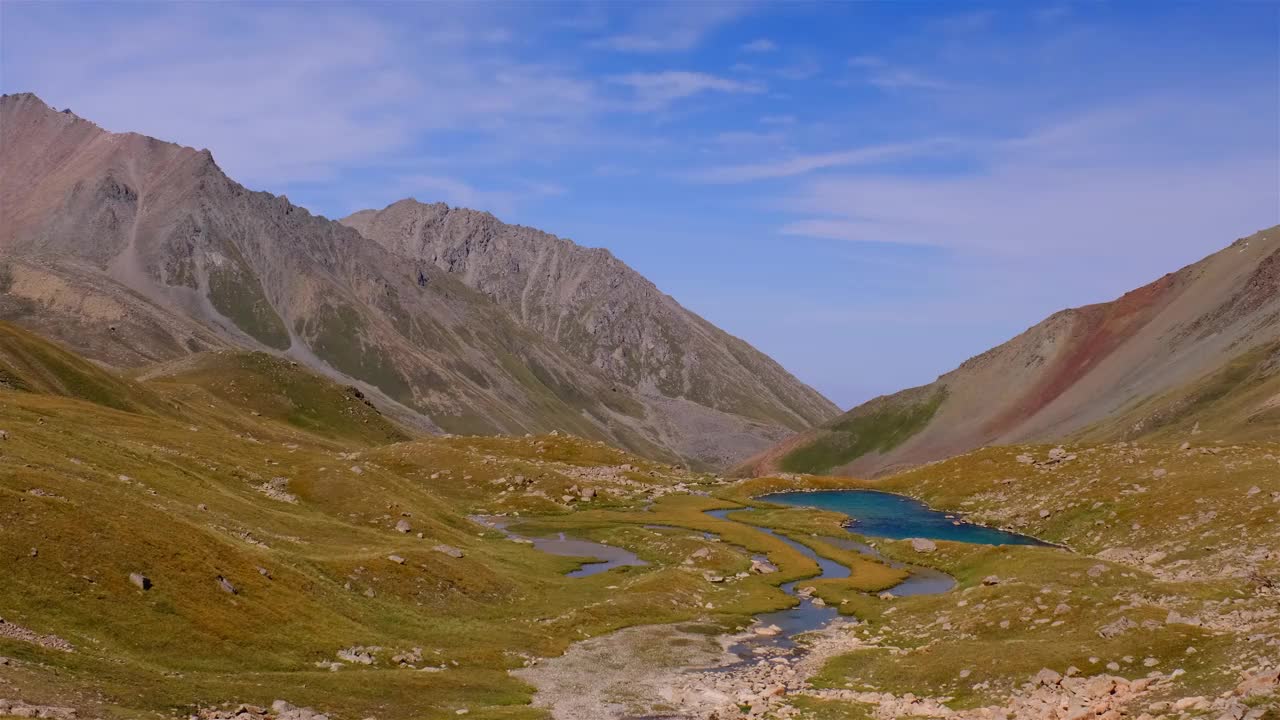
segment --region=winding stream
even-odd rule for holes
[[[922,502],[905,496],[870,490],[827,491],[774,493],[757,499],[777,504],[830,510],[850,516],[849,533],[892,539],[921,538],[991,545],[1019,545],[1052,546],[1032,537],[967,522],[956,515],[934,510]],[[746,636],[729,649],[744,660],[755,655],[794,648],[797,636],[823,628],[840,617],[838,609],[797,591],[797,587],[815,580],[849,578],[850,568],[816,554],[811,548],[767,528],[753,525],[752,529],[775,538],[817,563],[819,575],[782,584],[779,589],[800,601],[793,607],[756,616],[756,627],[765,631]],[[474,516],[472,520],[505,533],[508,538],[532,544],[538,550],[560,556],[595,559],[568,573],[568,577],[587,577],[624,565],[640,566],[649,564],[624,548],[568,537],[563,532],[554,537],[525,537],[506,529],[514,519],[500,516]],[[873,547],[850,537],[823,537],[824,541],[843,549],[859,552],[889,566],[909,570],[908,578],[884,592],[899,597],[944,593],[956,586],[954,578],[936,569],[908,564],[887,558]],[[734,512],[752,512],[747,507],[704,511],[707,516],[734,522],[726,516]],[[714,533],[702,532],[704,539],[718,539]],[[669,526],[645,525],[653,530]]]
[[[785,583],[779,587],[784,592],[799,599],[799,604],[790,608],[756,616],[757,623],[764,628],[778,628],[776,635],[758,635],[747,638],[729,649],[741,657],[749,657],[765,648],[789,649],[794,647],[796,636],[825,626],[839,616],[838,608],[815,603],[814,598],[798,594],[795,590],[799,583],[822,579],[839,579],[849,577],[851,573],[848,567],[818,555],[806,546],[767,528],[752,525],[755,530],[776,538],[817,563],[820,570],[819,575]],[[742,508],[705,511],[707,515],[726,521],[727,515]]]
[[[934,510],[921,502],[909,497],[869,490],[776,493],[756,499],[779,504],[836,511],[851,517],[849,532],[891,539],[922,538],[992,545],[1051,545],[1032,537],[966,522],[955,515]],[[788,609],[756,616],[758,627],[777,628],[777,634],[751,637],[731,649],[742,658],[763,652],[768,648],[788,649],[794,647],[796,635],[820,629],[839,617],[838,610],[796,592],[797,585],[821,579],[839,579],[851,576],[849,568],[822,557],[806,546],[766,528],[753,526],[756,530],[773,536],[816,562],[821,570],[817,576],[782,584],[780,590],[799,599],[798,605]],[[949,591],[957,585],[953,577],[936,569],[912,565],[887,558],[874,548],[851,537],[828,537],[822,539],[840,548],[859,552],[892,567],[909,570],[909,578],[884,592],[897,597],[937,594]],[[723,520],[736,509],[706,511],[707,515]]]

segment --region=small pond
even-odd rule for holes
[[[512,522],[513,518],[498,516],[475,516],[471,519],[485,526],[500,530],[511,539],[528,541],[536,549],[553,555],[578,558],[593,558],[577,569],[567,573],[568,577],[578,578],[595,575],[620,566],[644,566],[649,564],[633,553],[625,549],[596,542],[568,537],[562,532],[552,537],[526,537],[507,530],[507,526]]]

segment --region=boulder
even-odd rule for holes
[[[909,541],[913,550],[919,553],[929,553],[934,552],[937,548],[936,543],[931,540],[924,538],[912,538]]]
[[[432,549],[448,556],[459,559],[464,557],[464,553],[462,550],[455,547],[443,544],[437,545]]]
[[[404,519],[400,519],[395,525],[395,530],[401,533],[407,534],[412,531],[412,526],[408,521]]]
[[[219,589],[229,594],[238,594],[238,589],[228,580],[222,576],[218,576],[216,580]]]
[[[1274,668],[1270,670],[1261,671],[1256,674],[1245,674],[1243,679],[1235,689],[1235,693],[1246,697],[1274,693],[1280,684],[1280,668]]]
[[[1063,678],[1061,674],[1051,669],[1044,668],[1035,675],[1032,681],[1035,685],[1046,686],[1054,686],[1060,684]]]
[[[143,574],[134,572],[129,574],[129,581],[142,590],[149,590],[152,586],[151,580]]]
[[[767,560],[759,559],[753,559],[750,570],[758,574],[771,574],[777,572],[778,568]]]

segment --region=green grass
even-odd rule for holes
[[[756,613],[790,605],[776,583],[817,572],[810,560],[745,525],[708,518],[700,510],[725,502],[693,496],[669,496],[648,512],[642,499],[601,496],[596,509],[570,513],[544,496],[497,498],[492,480],[522,474],[551,499],[584,482],[572,469],[629,465],[637,482],[699,485],[712,479],[643,460],[599,443],[570,437],[448,438],[395,442],[382,424],[341,388],[267,355],[211,355],[156,380],[121,385],[156,399],[165,413],[133,412],[47,392],[0,391],[0,425],[11,437],[0,446],[0,533],[3,618],[66,639],[79,649],[69,654],[0,639],[28,703],[75,702],[85,713],[108,718],[191,713],[195,706],[234,702],[268,704],[279,696],[345,717],[448,718],[461,708],[480,718],[544,718],[528,705],[531,688],[505,674],[525,657],[556,655],[576,640],[636,624],[698,621],[722,631],[743,625]],[[565,577],[580,561],[544,554],[469,522],[467,513],[497,511],[543,514],[539,526],[626,546],[652,564],[580,579]],[[315,667],[352,644],[387,647],[374,667],[350,666],[336,673]],[[784,572],[716,586],[702,574],[745,571],[752,552],[768,552]],[[430,673],[390,668],[389,655],[416,647],[446,670]],[[694,532],[643,528],[643,524],[704,524],[730,541],[710,544]],[[284,478],[297,503],[270,499],[257,488],[273,478]],[[702,546],[715,551],[703,564],[686,568],[683,561]],[[147,574],[154,586],[144,593],[128,582],[129,572]],[[465,558],[455,560],[431,549],[440,542],[464,549]],[[403,516],[415,532],[402,535],[391,528]],[[220,575],[240,591],[232,596],[216,587]]]
[[[269,302],[256,278],[250,273],[239,271],[238,266],[223,267],[217,266],[209,269],[209,285],[208,292],[210,301],[217,310],[248,335],[270,347],[283,350],[290,346],[291,341],[284,323]]]
[[[296,363],[264,353],[208,353],[181,365],[179,370],[162,377],[163,382],[199,387],[235,407],[256,415],[277,420],[304,431],[324,437],[345,439],[371,445],[407,440],[411,436],[385,417],[354,387],[341,387],[300,367]]]
[[[412,389],[406,379],[387,355],[385,350],[367,336],[367,330],[359,315],[347,305],[325,305],[312,318],[298,321],[297,333],[311,337],[311,346],[317,355],[345,374],[365,381],[385,392],[388,396],[411,406],[415,404]]]
[[[1071,546],[1076,552],[1025,546],[991,547],[939,542],[937,552],[921,556],[903,542],[878,540],[879,550],[890,558],[939,568],[959,580],[958,590],[942,595],[881,600],[872,595],[818,586],[819,597],[864,621],[861,636],[879,646],[836,658],[813,680],[817,686],[948,697],[956,709],[999,702],[1043,666],[1062,672],[1073,665],[1086,674],[1108,673],[1107,662],[1117,662],[1124,677],[1140,677],[1152,670],[1185,670],[1177,685],[1151,699],[1218,694],[1235,686],[1235,675],[1226,668],[1262,663],[1270,651],[1249,637],[1280,633],[1274,618],[1232,633],[1164,622],[1170,611],[1211,619],[1266,611],[1275,602],[1262,591],[1259,578],[1280,578],[1280,562],[1272,555],[1245,556],[1280,543],[1272,493],[1280,492],[1280,442],[1182,449],[1172,444],[1066,446],[1077,458],[1059,465],[1036,467],[1016,462],[1019,454],[1045,459],[1049,447],[989,448],[875,482],[840,478],[756,479],[735,487],[729,497],[736,498],[792,487],[867,487],[910,494],[938,508],[971,513],[972,518]],[[1098,636],[1098,628],[1121,617],[1152,625],[1107,640]],[[1096,555],[1127,547],[1128,562],[1102,561]],[[1168,553],[1156,566],[1143,565],[1141,558],[1157,550]],[[1223,576],[1224,569],[1254,566],[1254,576],[1239,570]],[[981,580],[990,574],[1000,577],[1000,583],[987,587]],[[1089,570],[1100,565],[1108,570],[1095,578]],[[1147,657],[1158,661],[1153,669],[1143,665]],[[804,522],[823,523],[817,512]]]
[[[872,452],[886,452],[900,445],[926,426],[946,397],[946,390],[938,390],[925,401],[896,405],[882,404],[866,411],[844,417],[826,427],[810,442],[786,454],[778,465],[786,472],[820,474],[841,466]]]
[[[145,389],[103,369],[58,346],[12,324],[0,322],[0,387],[14,390],[62,395],[120,410],[137,411],[151,411],[162,404],[158,398]]]
[[[286,699],[345,718],[439,718],[546,719],[529,704],[532,689],[506,673],[531,657],[556,656],[577,640],[640,624],[681,623],[719,634],[796,602],[777,585],[817,575],[813,560],[751,524],[764,525],[854,569],[850,581],[812,581],[821,598],[864,621],[859,633],[877,646],[831,660],[814,683],[951,697],[956,708],[996,702],[1042,667],[1104,672],[1090,657],[1122,662],[1125,676],[1145,675],[1142,658],[1157,657],[1161,671],[1183,668],[1177,693],[1217,695],[1236,681],[1224,668],[1260,662],[1269,645],[1248,641],[1248,634],[1280,635],[1254,580],[1238,574],[1214,579],[1214,572],[1252,562],[1260,576],[1280,577],[1276,558],[1244,559],[1255,547],[1280,545],[1271,492],[1280,492],[1280,443],[1178,449],[1175,444],[1068,446],[1077,459],[1050,467],[1017,463],[1020,452],[1044,458],[1049,448],[990,448],[873,483],[840,478],[756,479],[732,485],[628,454],[597,441],[565,436],[406,438],[347,390],[268,355],[211,354],[149,382],[126,381],[19,331],[7,330],[0,366],[26,389],[0,391],[0,537],[0,616],[77,645],[71,654],[0,638],[0,654],[14,659],[4,675],[29,703],[74,704],[87,716],[114,718],[187,715],[199,705]],[[875,595],[902,575],[821,540],[842,533],[839,515],[770,506],[753,495],[793,487],[878,487],[1072,546],[1076,553],[1037,547],[990,548],[947,543],[925,556],[898,542],[877,542],[887,557],[944,569],[960,583],[950,594],[885,601]],[[469,513],[518,513],[521,533],[562,532],[627,548],[649,563],[579,579],[564,576],[583,560],[546,555],[469,521]],[[1169,609],[1213,619],[1238,610],[1261,618],[1246,634],[1162,624]],[[1123,545],[1135,553],[1168,552],[1161,566],[1193,573],[1189,578],[1159,577],[1151,567],[1092,557]],[[332,672],[316,666],[351,645],[381,645],[380,663]],[[815,719],[863,718],[868,708],[848,703],[801,701]],[[745,572],[754,554],[766,554],[780,572],[717,585],[704,577]],[[440,673],[392,668],[389,655],[418,647]],[[1098,626],[1122,616],[1159,625],[1105,641]],[[598,499],[572,508],[559,500],[575,485],[600,488]],[[260,487],[278,477],[298,502],[270,499]],[[692,491],[652,500],[637,484],[668,488],[680,482]],[[145,593],[128,582],[129,572],[145,573],[155,585]],[[713,519],[705,510],[749,506],[755,510]],[[432,550],[439,542],[463,549],[461,560]],[[219,575],[236,584],[236,596],[217,589]],[[413,525],[408,535],[392,529],[399,518]]]

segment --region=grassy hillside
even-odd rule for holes
[[[262,352],[246,353],[221,352],[199,355],[147,371],[144,376],[155,382],[199,387],[237,409],[253,416],[274,420],[314,434],[333,439],[341,438],[364,444],[378,444],[410,439],[406,431],[387,419],[354,387],[341,387],[302,368],[296,363]]]
[[[1263,440],[1280,435],[1280,343],[1270,343],[1240,354],[1222,368],[1170,393],[1136,402],[1122,413],[1079,433],[1079,439],[1087,441],[1147,439],[1166,441],[1181,438],[1193,438],[1200,442],[1223,440]]]
[[[507,672],[561,654],[576,641],[633,625],[678,624],[688,632],[717,633],[744,626],[754,614],[792,605],[777,585],[817,574],[816,563],[753,525],[767,526],[854,570],[848,579],[811,581],[819,598],[865,621],[854,629],[859,645],[816,668],[815,688],[786,700],[820,718],[863,717],[875,709],[839,693],[865,690],[946,699],[955,709],[1002,701],[1041,666],[1131,676],[1181,669],[1151,699],[1231,692],[1240,671],[1277,663],[1280,444],[1177,444],[1069,446],[1058,461],[1043,447],[990,449],[867,485],[899,492],[1068,545],[1074,552],[1042,547],[977,547],[942,542],[927,556],[898,541],[877,543],[884,555],[944,569],[960,582],[952,594],[888,600],[877,595],[904,575],[830,541],[845,534],[837,514],[771,507],[750,498],[769,489],[858,485],[838,478],[759,479],[737,483],[639,459],[600,443],[563,436],[408,438],[342,387],[264,355],[213,355],[127,381],[17,332],[5,344],[0,410],[0,631],[0,697],[77,708],[83,718],[184,717],[203,707],[288,700],[340,718],[439,718],[546,719],[548,711],[530,704],[533,688]],[[547,555],[467,518],[474,514],[510,514],[523,534],[564,533],[629,549],[648,563],[581,578],[565,576],[583,560]],[[765,555],[780,571],[718,582],[748,569],[754,555]],[[1123,617],[1142,628],[1101,639],[1098,629]],[[716,520],[702,511],[751,504],[759,509]],[[582,682],[608,684],[611,668],[599,667]],[[1199,619],[1197,625],[1166,622],[1172,612]]]
[[[60,346],[10,323],[0,321],[0,388],[14,391],[52,394],[83,400],[119,410],[145,412],[154,410],[162,405],[158,398],[148,391],[64,349]]]
[[[819,474],[828,472],[873,452],[885,453],[897,447],[924,428],[947,397],[946,388],[942,387],[922,397],[915,396],[887,398],[869,403],[808,434],[804,442],[783,455],[778,464],[786,472]]]
[[[25,342],[5,356],[6,387],[0,396],[0,577],[0,616],[24,637],[0,636],[1,674],[27,702],[75,706],[94,716],[187,715],[200,705],[242,702],[265,704],[281,697],[344,717],[442,718],[464,709],[479,718],[542,718],[528,704],[531,689],[505,672],[533,657],[558,654],[573,640],[632,624],[700,619],[727,628],[792,602],[775,585],[817,571],[813,563],[772,538],[758,534],[746,544],[769,555],[784,572],[728,585],[709,584],[703,573],[731,574],[750,567],[750,551],[711,544],[696,533],[644,526],[700,523],[707,519],[689,505],[661,498],[675,483],[714,488],[718,480],[637,459],[601,444],[572,438],[439,438],[394,442],[405,436],[343,388],[269,356],[228,354],[168,367],[139,382],[120,379],[47,344]],[[580,536],[602,538],[634,550],[650,564],[579,579],[564,576],[582,561],[540,553],[466,519],[473,512],[537,513]],[[376,648],[372,665],[340,661],[339,652],[354,647]],[[595,513],[637,510],[657,499],[656,510],[604,523]],[[701,547],[713,550],[690,566],[683,561]],[[598,492],[590,501],[577,497],[588,486]],[[134,573],[147,577],[146,590],[130,580]],[[46,647],[31,638],[60,638]],[[460,558],[436,548],[461,549]]]

